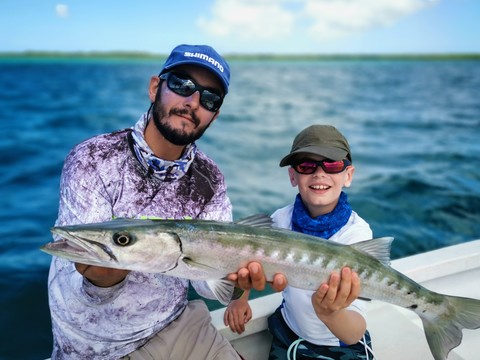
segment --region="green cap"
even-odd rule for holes
[[[280,167],[292,165],[292,161],[296,158],[298,154],[311,154],[321,156],[331,160],[342,160],[346,158],[352,162],[350,148],[348,142],[344,136],[333,126],[329,125],[311,125],[299,133],[294,139],[290,153],[283,158],[280,162]]]

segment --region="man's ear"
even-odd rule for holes
[[[150,80],[148,91],[148,95],[151,102],[152,103],[154,103],[160,82],[160,78],[157,76],[152,76]]]
[[[297,179],[296,178],[296,174],[294,169],[290,167],[288,170],[290,182],[291,182],[292,187],[294,187],[298,185]]]
[[[211,121],[212,123],[215,119],[216,120],[220,113],[220,109],[216,111]]]

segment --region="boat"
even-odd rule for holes
[[[391,266],[430,290],[445,294],[480,299],[480,239],[402,258],[392,261]],[[407,309],[383,302],[373,300],[367,303],[367,317],[368,329],[372,338],[373,351],[377,360],[398,360],[411,359],[434,360],[425,337],[421,320],[415,313]],[[215,326],[232,344],[245,360],[259,360],[268,359],[268,355],[271,339],[267,326],[267,319],[281,303],[282,299],[281,293],[276,293],[250,300],[253,314],[253,318],[247,323],[245,332],[240,335],[232,332],[223,322],[224,308],[211,311],[212,321]],[[448,360],[475,360],[480,358],[480,329],[475,330],[463,330],[463,336],[462,343],[448,354]]]

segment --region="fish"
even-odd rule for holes
[[[390,266],[390,251],[393,237],[385,237],[367,240],[350,245],[344,245],[314,236],[272,226],[272,219],[267,215],[258,214],[233,222],[221,222],[209,220],[116,219],[99,223],[56,226],[51,228],[55,241],[42,245],[41,250],[54,256],[80,263],[128,270],[163,274],[187,279],[208,281],[218,298],[224,305],[237,296],[232,290],[232,284],[226,277],[255,260],[262,264],[267,280],[272,280],[275,273],[284,273],[289,285],[302,289],[315,290],[327,280],[332,271],[337,271],[346,266],[357,272],[361,280],[361,299],[382,301],[406,308],[414,312],[421,318],[427,342],[435,360],[445,360],[451,350],[461,344],[463,329],[478,329],[480,325],[480,300],[447,295],[431,291]]]

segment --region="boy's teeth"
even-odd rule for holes
[[[313,189],[318,190],[324,190],[328,189],[328,186],[320,185],[316,185],[312,186]]]

